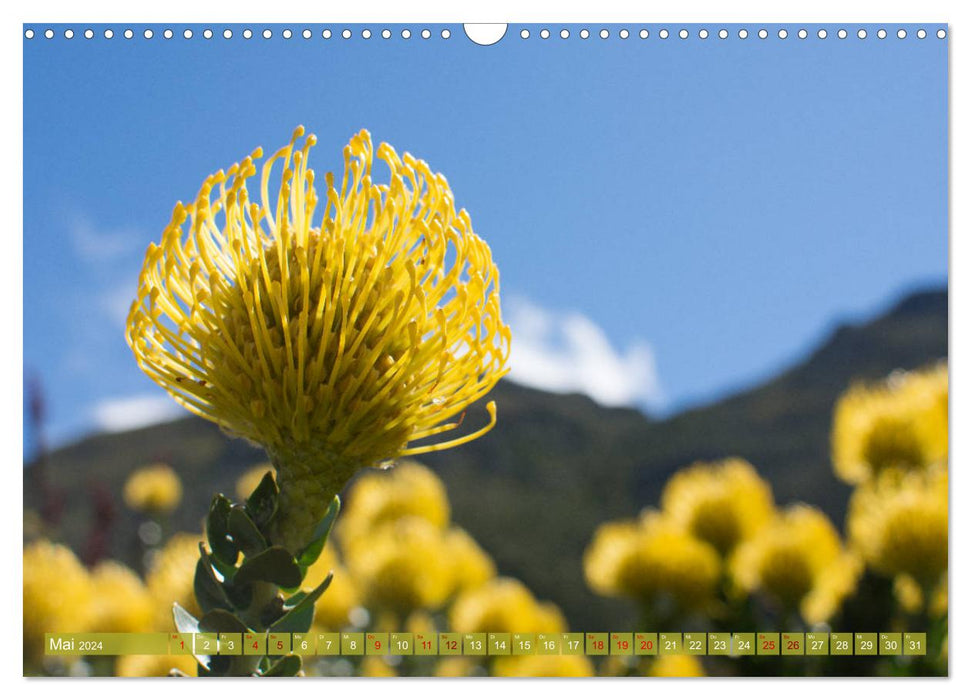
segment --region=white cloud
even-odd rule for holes
[[[614,348],[603,329],[584,315],[577,313],[555,313],[541,308],[524,299],[514,297],[504,311],[512,332],[512,343],[509,378],[517,382],[535,388],[558,393],[576,392],[585,393],[602,405],[611,406],[643,405],[653,409],[659,407],[663,401],[652,350],[645,341],[637,340],[621,352]]]
[[[136,429],[154,424],[168,421],[187,415],[186,411],[167,396],[155,394],[144,394],[104,400],[94,406],[92,416],[96,426],[102,432],[118,432]]]
[[[122,229],[118,230],[100,230],[85,217],[76,215],[70,223],[69,228],[70,239],[75,253],[86,262],[110,262],[133,251],[139,244],[141,239],[135,231]]]

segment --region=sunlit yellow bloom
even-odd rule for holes
[[[754,468],[745,460],[733,458],[719,462],[695,464],[676,473],[667,483],[661,497],[662,509],[675,521],[697,537],[711,544],[722,554],[728,553],[743,539],[750,536],[765,524],[773,515],[774,503],[770,485],[758,476]]]
[[[338,631],[349,625],[349,612],[362,603],[349,571],[340,562],[332,544],[328,543],[317,561],[308,568],[303,585],[305,589],[311,590],[320,584],[331,571],[334,575],[331,582],[324,594],[315,602],[314,615],[315,624],[327,630]]]
[[[284,545],[301,546],[331,499],[358,469],[467,442],[489,430],[495,422],[495,405],[489,404],[490,423],[471,434],[435,444],[424,440],[458,427],[462,419],[448,422],[485,395],[506,371],[510,335],[500,316],[498,273],[487,244],[474,233],[466,211],[455,212],[454,198],[444,177],[407,153],[401,157],[386,143],[375,149],[366,130],[353,137],[344,152],[344,175],[336,181],[329,172],[323,179],[325,202],[319,215],[314,171],[308,167],[308,153],[316,140],[297,128],[290,143],[263,163],[258,204],[247,188],[263,150],[206,179],[195,203],[177,205],[160,244],[149,247],[127,324],[127,339],[141,368],[183,406],[227,430],[264,446],[278,470]],[[389,170],[388,184],[375,184],[374,155]],[[283,167],[279,191],[269,192],[274,163]]]
[[[800,608],[803,619],[810,625],[821,624],[833,618],[845,601],[856,589],[859,579],[863,572],[863,563],[859,556],[845,551],[819,573],[816,578],[813,587],[802,600]]]
[[[365,535],[382,525],[407,516],[423,518],[436,527],[443,528],[448,525],[450,517],[450,506],[444,485],[436,474],[425,466],[410,460],[404,460],[392,469],[362,474],[350,488],[338,526],[342,536],[348,538]]]
[[[366,656],[362,662],[361,666],[360,675],[366,677],[395,677],[397,674],[394,668],[381,658],[376,656]]]
[[[356,538],[345,551],[346,561],[352,577],[357,582],[368,605],[387,609],[402,615],[421,608],[435,609],[443,604],[453,588],[452,571],[441,532],[424,519],[409,517],[384,526],[368,536]]]
[[[134,510],[151,514],[166,514],[174,510],[182,499],[182,485],[178,476],[172,468],[164,464],[155,464],[138,469],[129,476],[124,486],[123,495],[126,504]]]
[[[444,657],[438,663],[435,669],[435,677],[466,677],[472,674],[476,668],[476,664],[471,657]]]
[[[924,596],[920,586],[914,579],[904,573],[894,577],[894,596],[901,609],[910,614],[915,614],[919,612],[923,609],[924,601]]]
[[[118,658],[115,672],[118,677],[167,677],[172,669],[177,669],[187,675],[195,677],[197,669],[197,663],[194,657],[190,655],[131,655]]]
[[[64,633],[89,631],[91,622],[91,602],[93,591],[89,574],[70,549],[65,546],[42,540],[25,546],[23,553],[23,632],[25,657],[36,658],[43,652],[44,634],[53,632]]]
[[[848,483],[859,484],[888,468],[917,469],[948,460],[948,387],[947,364],[942,364],[927,370],[893,374],[885,381],[874,385],[856,384],[840,398],[835,410],[832,441],[833,461],[837,475]]]
[[[695,656],[683,655],[658,656],[651,666],[647,675],[655,677],[699,677],[705,675],[704,669],[699,659]]]
[[[948,567],[948,478],[944,467],[938,467],[926,472],[887,471],[872,483],[859,487],[850,500],[847,527],[851,541],[860,551],[869,565],[887,575],[907,574],[924,587],[936,585]]]
[[[252,467],[242,474],[237,480],[235,486],[235,493],[240,502],[244,501],[253,493],[268,471],[276,477],[276,471],[270,463],[261,463]]]
[[[503,577],[490,581],[479,588],[462,593],[452,605],[449,614],[450,628],[457,632],[491,632],[552,633],[566,631],[565,619],[553,603],[540,603],[523,583],[515,579]]]
[[[719,553],[710,544],[696,538],[669,518],[655,511],[648,510],[636,521],[624,521],[605,523],[599,527],[584,555],[584,570],[588,584],[597,593],[608,596],[629,597],[648,602],[667,597],[686,609],[703,605],[711,598],[720,575],[721,567]]]
[[[100,562],[91,573],[91,581],[93,589],[93,599],[91,604],[92,630],[99,632],[124,632],[133,633],[154,631],[153,627],[156,613],[156,606],[144,583],[133,571],[123,564],[113,561]]]
[[[448,559],[453,569],[453,593],[477,588],[496,576],[496,568],[491,558],[474,540],[467,532],[459,528],[452,528],[444,534]]]
[[[500,656],[495,659],[492,670],[494,676],[509,677],[588,677],[594,675],[594,668],[587,657],[570,655],[530,655],[528,656]]]
[[[734,579],[741,589],[747,592],[761,591],[788,608],[798,609],[805,596],[810,593],[829,569],[840,560],[843,550],[839,535],[829,519],[819,510],[806,505],[798,504],[781,511],[772,522],[753,537],[740,545],[732,559],[730,567]]]
[[[201,614],[195,599],[193,584],[196,565],[199,558],[198,543],[203,539],[201,535],[186,533],[175,533],[154,557],[149,566],[146,577],[146,585],[155,602],[157,631],[168,631],[175,628],[172,616],[173,603],[177,602],[184,608],[197,617]]]

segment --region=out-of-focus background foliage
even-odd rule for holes
[[[663,621],[687,631],[734,627],[737,632],[805,626],[803,594],[781,606],[765,581],[730,574],[730,545],[687,547],[697,555],[689,569],[702,577],[690,599],[713,596],[722,609],[687,610],[692,606],[608,593],[584,569],[584,553],[602,523],[634,519],[646,508],[674,508],[661,494],[673,475],[692,464],[736,457],[751,464],[797,532],[820,532],[807,547],[831,552],[828,563],[844,561],[846,511],[853,488],[833,473],[831,434],[838,397],[856,382],[882,380],[895,371],[928,367],[947,358],[947,294],[942,290],[908,295],[884,315],[857,326],[842,326],[802,361],[767,382],[710,405],[655,422],[636,410],[604,408],[583,396],[549,394],[504,382],[492,393],[500,408],[499,426],[485,439],[426,458],[430,472],[419,466],[362,474],[348,489],[335,544],[316,568],[337,570],[334,583],[321,600],[316,623],[325,629],[515,631],[630,631]],[[126,433],[95,436],[53,452],[38,454],[25,470],[25,671],[55,673],[79,671],[39,660],[36,636],[47,630],[169,630],[172,599],[192,609],[191,581],[204,515],[213,492],[243,493],[262,472],[263,454],[240,440],[231,440],[205,421],[189,418]],[[657,675],[817,673],[865,674],[946,672],[946,587],[847,560],[826,585],[841,590],[828,618],[848,631],[885,631],[902,624],[944,643],[944,653],[909,667],[877,658],[747,662],[671,659],[637,668],[609,659],[596,673]],[[585,658],[537,658],[480,663],[472,660],[318,661],[307,669],[309,674],[584,675],[596,670]],[[82,672],[146,675],[167,671],[171,658],[92,659]],[[900,492],[900,484],[874,484],[858,509]],[[771,541],[747,545],[750,561],[771,548]],[[42,396],[35,396],[33,418],[42,423]],[[718,346],[709,339],[711,362],[718,362]],[[763,519],[779,526],[773,509]]]

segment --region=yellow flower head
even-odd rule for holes
[[[339,523],[342,536],[347,539],[363,536],[383,525],[405,517],[418,517],[424,519],[437,528],[447,527],[450,517],[450,507],[445,488],[439,477],[426,467],[407,459],[391,469],[364,474],[355,481],[348,494],[347,507],[343,510]]]
[[[938,583],[948,566],[948,478],[943,466],[924,472],[904,472],[896,470],[885,472],[874,482],[858,488],[851,498],[847,522],[850,540],[873,568],[887,575],[906,574],[922,585],[929,586]]]
[[[478,437],[495,425],[495,404],[489,403],[490,422],[477,432],[435,444],[416,442],[457,428],[462,420],[447,422],[486,394],[506,371],[510,335],[500,316],[498,273],[487,244],[474,233],[467,212],[457,211],[447,181],[421,161],[381,143],[376,152],[389,174],[386,184],[375,184],[374,148],[366,130],[353,137],[344,152],[345,171],[339,182],[329,173],[324,176],[325,201],[319,216],[315,172],[307,166],[313,135],[296,145],[305,132],[301,126],[288,144],[263,163],[258,204],[247,190],[262,150],[207,178],[195,202],[177,205],[160,245],[150,245],[127,323],[127,339],[141,368],[187,409],[265,447],[278,471],[287,544],[301,546],[325,508],[356,470],[405,456],[451,447]],[[278,162],[283,169],[279,190],[270,196],[271,170]]]
[[[235,493],[240,502],[244,501],[253,493],[264,477],[267,472],[273,473],[275,478],[276,471],[271,464],[265,463],[261,463],[250,468],[239,477],[235,484]]]
[[[828,568],[838,562],[843,552],[839,534],[826,516],[819,510],[799,503],[779,513],[769,525],[739,547],[732,559],[730,569],[735,581],[744,592],[762,591],[786,607],[796,609],[817,584]]]
[[[722,554],[728,553],[742,540],[752,535],[772,517],[775,508],[770,485],[759,477],[752,465],[741,459],[733,458],[710,464],[700,463],[679,471],[667,483],[661,497],[662,509],[676,522],[700,539],[710,543]]]
[[[593,667],[588,658],[584,656],[564,655],[533,655],[529,656],[502,656],[496,657],[493,667],[493,675],[501,677],[587,677],[595,675]]]
[[[129,476],[124,485],[123,496],[126,504],[134,510],[151,514],[166,514],[174,510],[182,499],[182,483],[172,468],[164,464],[155,464],[138,469]]]
[[[553,633],[566,631],[566,622],[557,607],[550,603],[540,603],[523,583],[515,579],[503,577],[494,579],[477,589],[464,592],[454,602],[449,613],[450,628],[457,632],[488,632]]]
[[[91,624],[93,630],[99,632],[122,632],[133,633],[154,631],[153,626],[155,621],[156,607],[152,598],[142,581],[135,572],[119,562],[107,561],[98,564],[91,573],[91,581],[94,594],[91,610],[93,620]]]
[[[927,370],[892,374],[886,381],[873,385],[858,384],[850,388],[839,400],[835,410],[832,440],[833,463],[838,477],[851,484],[863,483],[886,469],[895,468],[916,470],[948,459],[948,387],[947,364],[941,364]]]
[[[846,598],[854,592],[863,570],[863,563],[858,555],[849,552],[845,552],[823,569],[815,581],[814,586],[802,600],[800,610],[803,619],[810,625],[818,625],[829,621],[841,608]]]
[[[304,583],[304,589],[311,590],[320,584],[331,571],[335,575],[324,594],[316,601],[314,609],[314,623],[326,630],[339,631],[349,624],[349,614],[353,609],[361,604],[356,588],[347,569],[340,563],[332,543],[328,542],[318,560],[308,568]]]
[[[704,605],[711,597],[719,580],[721,565],[719,554],[710,544],[698,539],[667,517],[656,511],[647,510],[638,521],[611,522],[600,526],[584,555],[584,569],[588,585],[600,595],[634,598],[646,602],[656,602],[661,598],[669,598],[683,608],[694,608]]]
[[[686,655],[668,655],[658,657],[651,665],[648,675],[655,677],[698,677],[705,676],[704,669],[698,657]]]
[[[174,626],[172,615],[173,603],[177,603],[197,617],[202,615],[196,603],[193,585],[196,566],[199,556],[198,543],[204,538],[200,535],[195,535],[188,533],[177,533],[168,540],[163,548],[156,553],[147,571],[146,584],[155,604],[157,631],[170,631]]]
[[[36,658],[42,654],[45,633],[58,632],[68,633],[89,631],[91,621],[91,602],[93,591],[89,574],[70,549],[65,546],[42,540],[25,546],[23,553],[23,632],[25,657]]]
[[[496,576],[497,571],[494,563],[491,558],[466,531],[459,528],[451,528],[445,535],[445,546],[448,558],[453,570],[453,586],[456,593],[477,588]]]
[[[346,550],[346,562],[367,603],[371,606],[404,615],[414,610],[423,608],[432,609],[440,607],[453,589],[452,571],[441,532],[422,518],[408,517],[385,526],[366,537],[356,538]]]
[[[169,675],[172,669],[176,669],[189,676],[196,676],[197,664],[194,656],[188,655],[131,655],[119,657],[117,662],[115,674],[119,677],[165,677]]]

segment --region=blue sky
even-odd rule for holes
[[[914,38],[878,40],[873,26],[867,39],[827,37],[798,40],[793,26],[784,41],[769,24],[769,39],[698,39],[658,38],[658,26],[647,25],[651,38],[620,38],[579,37],[540,39],[538,25],[524,41],[516,24],[495,47],[475,46],[453,24],[449,40],[439,39],[440,25],[429,40],[379,37],[323,40],[316,24],[313,39],[252,38],[217,36],[184,40],[177,24],[175,38],[146,40],[137,24],[135,39],[101,37],[24,41],[24,371],[44,383],[51,439],[56,443],[98,428],[115,428],[174,413],[163,392],[139,372],[123,337],[123,322],[148,242],[158,239],[176,201],[192,199],[206,174],[239,160],[256,146],[282,146],[300,123],[320,138],[311,160],[317,170],[340,170],[342,145],[361,127],[445,174],[479,234],[489,242],[501,272],[504,308],[514,327],[514,377],[550,389],[580,388],[607,404],[632,403],[661,413],[708,400],[768,376],[812,348],[838,320],[865,319],[913,288],[947,283],[947,40]]]

